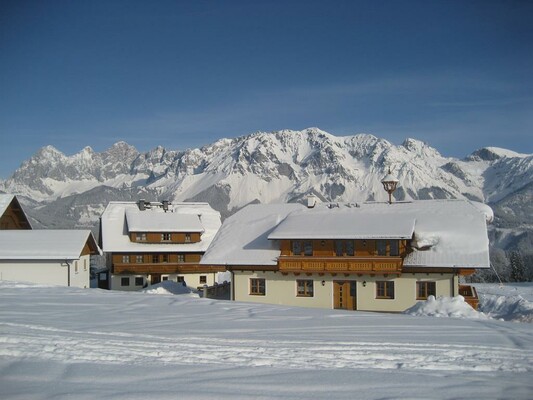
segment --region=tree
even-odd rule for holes
[[[510,262],[510,277],[512,281],[517,282],[521,282],[526,280],[526,269],[520,251],[512,251],[509,256]]]

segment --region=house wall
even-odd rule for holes
[[[111,274],[111,283],[110,290],[135,291],[142,289],[144,285],[149,285],[151,282],[151,274],[127,274],[129,275]],[[165,277],[172,281],[177,282],[179,277],[183,277],[187,286],[194,288],[203,287],[204,283],[200,283],[200,276],[206,276],[206,284],[209,286],[213,286],[216,281],[217,273],[209,273],[201,273],[179,274],[161,274],[161,280]],[[122,277],[129,277],[129,286],[122,286],[121,281]],[[135,285],[135,278],[139,277],[143,279],[143,285]]]
[[[451,296],[457,294],[458,282],[457,277],[450,273],[409,273],[403,274],[399,277],[394,276],[384,277],[365,275],[360,276],[354,275],[346,276],[342,274],[335,276],[328,274],[321,275],[315,274],[301,274],[297,276],[293,274],[284,275],[279,272],[267,271],[234,271],[233,280],[233,286],[234,300],[241,301],[294,306],[310,307],[332,309],[333,305],[334,288],[333,281],[357,281],[357,310],[370,311],[387,311],[394,312],[403,311],[416,303],[416,281],[436,281],[436,296]],[[395,299],[376,299],[376,280],[393,280],[395,284]],[[313,279],[314,297],[297,297],[296,279]],[[264,296],[250,294],[250,278],[264,278],[266,282],[266,292]],[[365,281],[367,286],[362,286]]]
[[[71,262],[69,268],[65,262],[45,260],[41,261],[25,260],[6,260],[0,261],[0,280],[18,281],[49,285],[57,285],[68,286],[68,267],[70,270],[70,286],[84,288],[90,287],[89,268],[90,270],[90,256],[83,256],[78,260]],[[77,262],[78,272],[75,271],[76,264]]]

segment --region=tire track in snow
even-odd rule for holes
[[[0,357],[11,358],[35,358],[72,362],[134,364],[221,364],[245,367],[264,366],[293,369],[333,369],[338,368],[363,369],[406,369],[476,371],[533,371],[533,351],[513,348],[443,344],[394,343],[372,342],[336,342],[321,341],[317,342],[274,340],[249,340],[203,337],[160,337],[154,335],[75,331],[19,324],[0,323],[3,328],[0,333]]]

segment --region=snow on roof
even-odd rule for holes
[[[147,210],[141,211],[137,208],[128,208],[126,211],[126,218],[129,232],[205,232],[200,220],[199,215],[195,214],[187,214],[176,212],[156,212],[152,210]]]
[[[277,259],[280,254],[279,244],[267,238],[274,227],[278,225],[289,213],[304,208],[303,204],[293,204],[263,204],[249,205],[227,219],[225,221],[209,248],[202,258],[200,264],[233,265],[277,265]]]
[[[359,211],[361,207],[335,207],[329,208],[320,206],[315,209],[305,209],[297,213],[293,213],[277,226],[267,238],[272,239],[378,239],[382,238],[395,239],[411,239],[414,231],[415,221],[414,216],[394,213],[374,212],[370,213],[363,211]]]
[[[96,248],[96,242],[90,230],[5,230],[0,232],[0,260],[70,260],[79,259],[84,247],[90,240]]]
[[[384,203],[363,203],[358,207],[353,204],[318,205],[310,209],[298,204],[248,206],[224,222],[219,234],[202,260],[206,264],[253,265],[276,265],[276,258],[280,255],[279,244],[272,241],[279,239],[308,239],[399,238],[410,239],[414,236],[413,245],[417,247],[404,259],[404,266],[466,268],[489,268],[488,240],[486,222],[489,218],[489,208],[476,205],[469,201],[459,200],[423,200],[423,201]]]
[[[101,217],[101,240],[103,252],[141,252],[145,251],[156,252],[205,252],[221,225],[220,213],[210,207],[209,203],[191,202],[169,203],[169,212],[165,213],[161,207],[153,207],[140,212],[136,202],[110,202]],[[182,227],[195,229],[189,232],[202,232],[201,241],[196,243],[175,244],[171,243],[154,244],[150,243],[138,243],[130,241],[129,232],[142,227],[141,231],[159,231],[160,226],[164,228],[175,222],[179,223],[180,229],[171,229],[171,231],[185,231]],[[137,214],[142,216],[137,218]]]
[[[13,199],[15,196],[11,194],[0,194],[0,216],[2,216],[5,212]]]

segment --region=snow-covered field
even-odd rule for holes
[[[95,289],[79,289],[0,282],[0,399],[184,399],[529,399],[533,398],[533,325],[488,318],[440,318],[402,314],[385,314],[307,309],[200,299],[193,293],[173,295],[163,288],[134,293],[111,292]],[[527,309],[533,289],[529,286],[502,289],[488,285],[477,289],[481,295],[496,296],[522,295]],[[450,315],[461,315],[461,304],[443,304],[452,311]],[[438,298],[428,309],[438,309]]]

